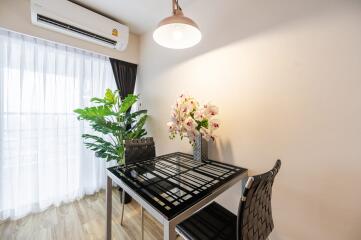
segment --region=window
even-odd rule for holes
[[[0,30],[0,201],[0,218],[18,218],[30,212],[44,209],[51,205],[71,200],[96,191],[105,185],[105,162],[95,158],[94,154],[86,149],[83,145],[81,134],[87,126],[77,120],[73,110],[86,105],[93,96],[102,96],[106,88],[116,89],[111,66],[107,57],[102,56],[66,46],[49,42],[3,30]]]

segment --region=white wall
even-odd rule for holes
[[[101,46],[85,41],[81,40],[59,33],[42,28],[31,24],[30,7],[30,0],[0,0],[0,27],[21,33],[61,43],[94,52],[118,59],[134,63],[138,63],[139,57],[139,36],[132,34],[130,34],[129,44],[126,50],[121,52],[116,50]]]
[[[217,160],[249,168],[251,174],[261,173],[271,168],[278,157],[284,161],[275,183],[273,201],[275,229],[271,236],[273,240],[289,240],[322,239],[328,240],[361,239],[361,183],[361,1],[336,0],[257,0],[253,1],[237,0],[198,0],[184,8],[185,13],[198,22],[202,29],[203,37],[201,44],[188,50],[178,51],[165,49],[155,44],[150,33],[144,35],[141,40],[140,77],[137,87],[142,99],[143,105],[151,114],[147,129],[156,141],[158,154],[181,150],[191,153],[191,147],[185,142],[168,140],[166,124],[169,118],[170,107],[181,92],[189,93],[202,101],[211,101],[220,107],[221,128],[218,133],[219,137],[211,147],[210,156]],[[235,212],[241,190],[239,185],[222,196],[219,201]]]

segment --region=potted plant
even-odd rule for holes
[[[214,131],[219,128],[220,122],[215,117],[218,113],[218,107],[211,104],[205,104],[201,105],[195,98],[182,94],[177,100],[175,105],[172,107],[171,116],[171,121],[167,123],[168,128],[170,135],[170,139],[174,139],[177,134],[182,138],[187,137],[194,150],[194,160],[208,160],[208,149],[207,142],[210,140],[214,141],[215,139]]]
[[[147,111],[145,110],[130,112],[131,107],[137,102],[139,96],[130,94],[125,99],[121,100],[118,94],[118,91],[112,91],[107,89],[104,98],[93,98],[89,101],[93,102],[93,106],[73,110],[78,115],[78,119],[87,121],[92,129],[95,130],[91,133],[87,133],[82,135],[87,148],[95,152],[96,157],[102,158],[108,161],[115,160],[120,165],[125,164],[124,153],[124,140],[142,138],[146,133],[144,126],[147,116]],[[127,194],[125,203],[130,202],[131,198]]]

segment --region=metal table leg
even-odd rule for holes
[[[106,194],[106,238],[107,240],[111,240],[111,227],[112,209],[112,180],[108,175],[107,179]]]
[[[176,237],[175,224],[172,223],[172,222],[166,221],[168,222],[164,222],[164,240],[176,240]]]
[[[121,220],[121,226],[123,226],[123,222],[124,212],[125,198],[125,193],[126,195],[124,188],[122,191],[122,205]]]
[[[141,240],[144,240],[144,210],[142,206],[141,207]]]

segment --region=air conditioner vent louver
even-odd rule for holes
[[[100,41],[105,42],[114,46],[115,46],[117,42],[113,40],[103,37],[93,33],[87,31],[68,24],[63,23],[59,21],[43,16],[38,14],[37,17],[38,21],[50,24],[64,29],[70,31],[96,39]]]

